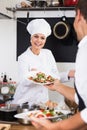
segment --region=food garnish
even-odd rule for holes
[[[44,104],[49,108],[54,108],[58,106],[58,103],[56,102],[54,102],[50,100],[49,100]]]
[[[57,117],[59,115],[65,115],[61,112],[55,112],[55,110],[47,110],[43,109],[45,110],[40,110],[34,113],[32,112],[27,116],[31,118],[31,117],[44,118],[48,118]]]
[[[46,75],[45,73],[39,72],[37,73],[36,74],[33,78],[33,76],[29,77],[29,79],[39,83],[50,83],[54,81],[54,78],[50,75]]]

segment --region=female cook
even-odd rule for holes
[[[55,60],[51,51],[47,49],[43,49],[44,46],[46,42],[47,38],[51,33],[51,28],[48,22],[44,19],[35,19],[30,22],[29,22],[27,26],[27,30],[31,35],[30,42],[31,44],[25,52],[18,57],[19,75],[19,83],[16,90],[14,97],[13,103],[20,104],[27,102],[29,102],[30,107],[33,104],[37,104],[41,102],[43,103],[49,100],[48,93],[48,89],[42,85],[39,85],[35,84],[28,79],[29,75],[34,72],[44,72],[44,73],[52,76],[52,77],[60,79],[60,78],[56,64]],[[66,73],[66,77],[65,75],[63,75],[63,79],[68,77]]]

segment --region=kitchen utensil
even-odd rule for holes
[[[59,21],[54,25],[53,30],[54,36],[60,40],[66,39],[69,35],[70,33],[70,26],[66,17],[64,16],[62,17],[61,17],[60,21]]]
[[[17,107],[17,113],[25,113],[29,111],[29,107],[28,103],[23,103],[22,105]],[[26,125],[28,124],[32,124],[31,123],[29,120],[25,119],[18,119],[19,122]]]

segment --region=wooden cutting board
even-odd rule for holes
[[[9,130],[11,126],[10,124],[0,124],[0,130]]]

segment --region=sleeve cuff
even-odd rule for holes
[[[69,80],[68,77],[68,73],[70,72],[66,71],[68,72],[61,72],[60,75],[61,82],[64,82]]]
[[[84,122],[87,123],[87,108],[83,109],[85,110],[82,110],[80,114],[81,114],[81,117]]]

